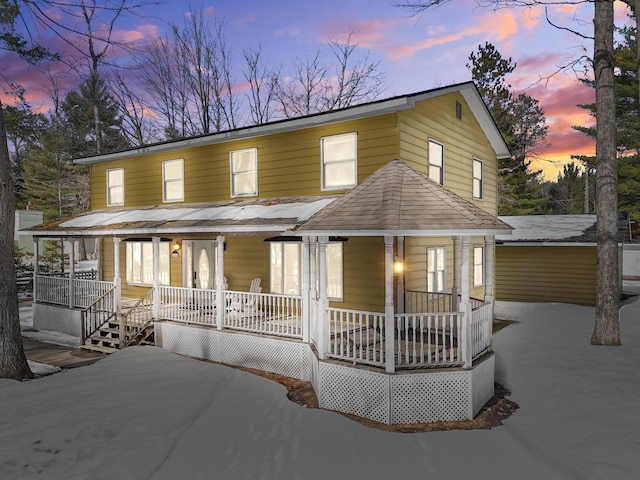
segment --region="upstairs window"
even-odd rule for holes
[[[474,158],[473,161],[473,198],[476,199],[483,199],[483,163],[481,160]]]
[[[183,159],[167,161],[162,163],[163,173],[163,202],[175,202],[184,201],[184,180]]]
[[[473,246],[473,283],[474,287],[482,286],[484,283],[484,246]]]
[[[432,180],[442,185],[444,184],[444,145],[433,140],[429,140],[428,145],[428,177]]]
[[[321,138],[322,186],[322,190],[329,190],[344,189],[354,187],[357,183],[357,136],[356,132],[328,137]]]
[[[427,249],[427,291],[431,293],[445,292],[446,286],[446,251],[445,247],[434,247]]]
[[[124,168],[108,169],[107,172],[107,206],[124,206]]]
[[[258,194],[257,185],[257,148],[241,150],[230,152],[231,189],[231,196],[236,197],[255,196]]]

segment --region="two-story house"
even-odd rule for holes
[[[464,83],[319,114],[164,143],[76,160],[91,167],[91,212],[33,229],[36,238],[94,237],[99,243],[99,281],[76,279],[73,267],[66,278],[35,273],[34,325],[38,328],[64,330],[99,350],[121,347],[154,334],[155,344],[173,352],[277,373],[313,382],[321,406],[387,423],[410,423],[471,418],[493,394],[494,358],[491,348],[494,236],[510,232],[510,227],[497,219],[497,159],[510,154],[474,84]]]

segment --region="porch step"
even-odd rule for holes
[[[98,335],[94,335],[89,339],[92,344],[96,344],[97,345],[100,343],[112,345],[113,345],[117,346],[113,348],[118,348],[119,342],[120,344],[120,339],[115,337],[110,337]]]
[[[91,351],[97,352],[105,354],[109,354],[119,351],[115,348],[100,345],[86,344],[80,347],[81,349]]]

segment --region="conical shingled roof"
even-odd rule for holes
[[[305,231],[347,233],[356,234],[356,232],[410,234],[432,235],[450,233],[508,233],[512,228],[494,216],[429,179],[411,168],[400,160],[393,160],[377,171],[363,182],[313,215],[303,224],[296,229],[299,233]]]

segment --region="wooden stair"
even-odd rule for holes
[[[114,318],[104,324],[92,335],[86,340],[85,344],[80,347],[83,349],[108,354],[116,352],[120,349],[120,345],[121,335],[119,322]],[[130,345],[154,345],[154,329],[153,325],[149,325],[138,334],[134,340]]]

